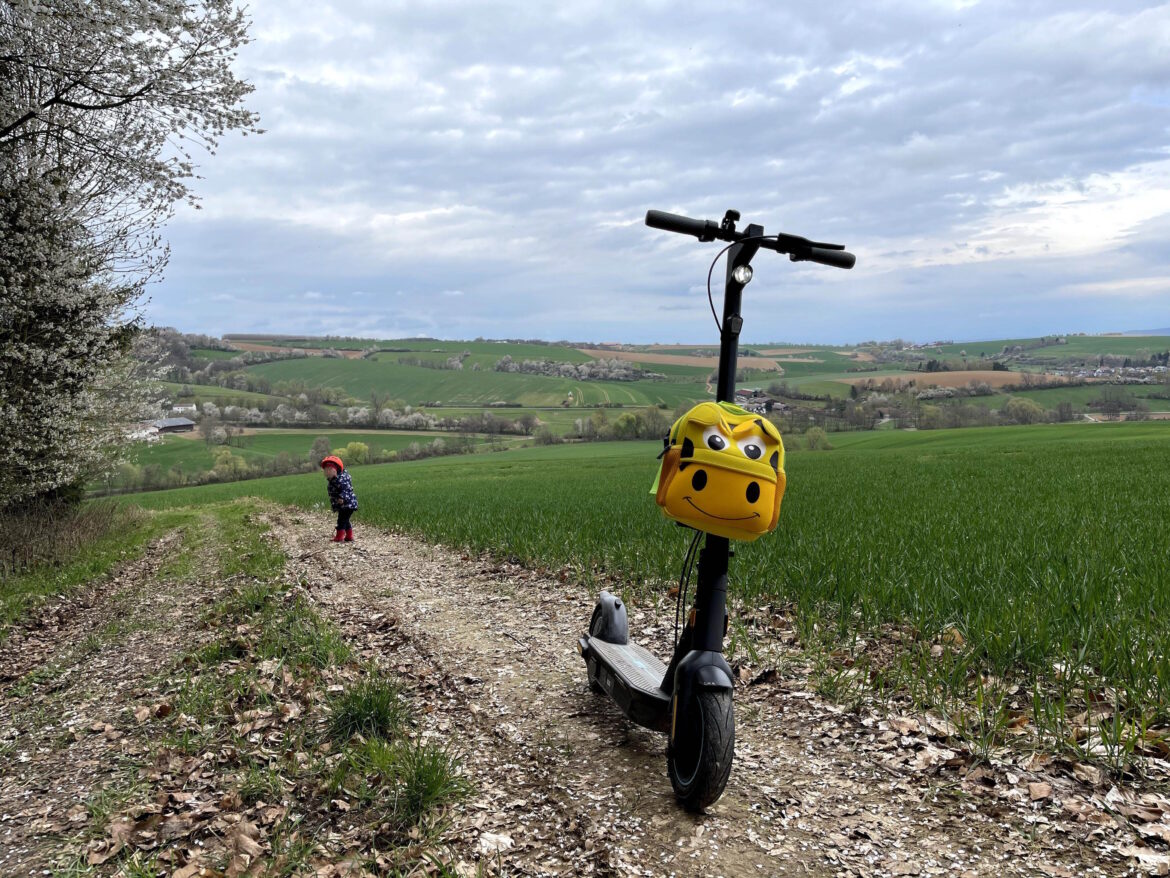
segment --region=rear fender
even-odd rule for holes
[[[628,644],[628,620],[627,611],[623,601],[617,596],[603,590],[600,595],[595,611],[600,613],[597,625],[591,635],[609,643],[618,644]]]

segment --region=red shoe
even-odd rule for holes
[[[348,527],[345,531],[344,541],[349,542],[354,541],[353,529]]]
[[[331,542],[342,542],[344,539],[345,531],[342,529],[337,529],[334,538],[332,538]]]

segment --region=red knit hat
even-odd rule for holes
[[[330,454],[321,460],[320,465],[323,468],[327,466],[332,466],[339,472],[344,471],[344,465],[342,461],[339,457]]]

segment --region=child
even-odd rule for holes
[[[354,537],[350,519],[359,506],[349,473],[345,471],[343,463],[339,457],[331,455],[321,460],[321,466],[327,479],[327,487],[331,508],[338,513],[335,535],[331,542],[353,541]]]

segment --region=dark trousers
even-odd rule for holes
[[[348,508],[340,508],[338,511],[337,524],[336,526],[338,530],[345,530],[350,529],[350,518],[355,510]]]

